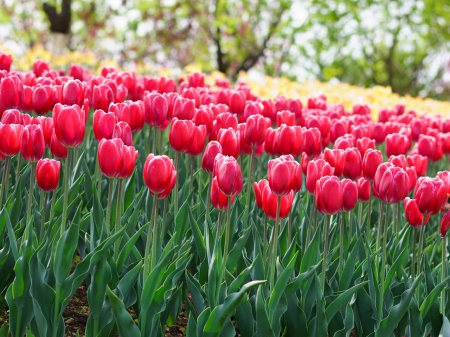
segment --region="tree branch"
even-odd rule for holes
[[[68,34],[70,33],[71,11],[71,0],[62,0],[61,11],[58,13],[55,6],[53,6],[46,2],[43,5],[43,9],[50,23],[50,28],[51,32],[57,33]]]

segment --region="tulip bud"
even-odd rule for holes
[[[325,160],[321,159],[317,159],[308,163],[306,177],[306,186],[309,192],[314,195],[316,188],[316,183],[321,177],[325,176],[329,176],[333,175],[334,170]]]
[[[417,203],[415,199],[411,199],[407,197],[404,200],[405,217],[409,224],[414,227],[420,227],[422,224],[424,215],[421,213],[417,205]],[[426,223],[428,222],[429,216],[426,216]]]
[[[316,181],[315,196],[315,203],[318,211],[324,214],[331,215],[337,214],[340,210],[341,212],[343,198],[342,191],[341,183],[339,179],[335,176],[324,176]]]
[[[246,125],[244,133],[244,138],[246,143],[253,148],[261,146],[264,144],[266,137],[267,130],[270,126],[270,120],[268,120],[259,114],[250,116],[251,117],[247,118]]]
[[[221,191],[227,196],[231,196],[239,194],[242,190],[243,186],[243,182],[241,170],[237,160],[233,157],[221,155],[220,154],[216,156],[213,175],[217,177],[218,184]]]
[[[75,64],[71,64],[69,68],[69,73],[67,74],[77,80],[83,81],[83,69],[81,65]]]
[[[292,191],[294,183],[294,172],[295,168],[293,162],[281,159],[283,158],[278,158],[269,161],[268,166],[268,176],[269,184],[270,188],[274,194],[279,195],[286,195]]]
[[[22,138],[23,126],[19,124],[0,124],[0,151],[3,155],[8,156],[13,156],[17,154],[20,150],[21,140]]]
[[[219,130],[217,139],[219,143],[220,143],[222,147],[222,151],[223,155],[228,156],[232,156],[237,159],[239,155],[240,151],[240,136],[239,131],[236,131],[231,128],[226,129],[221,129]]]
[[[277,112],[277,126],[279,127],[284,124],[284,125],[289,126],[294,126],[296,121],[295,114],[287,110],[285,110]]]
[[[13,75],[5,78],[1,79],[0,86],[1,97],[4,105],[6,109],[15,108],[20,107],[24,98],[23,85],[21,81],[18,76]]]
[[[411,145],[409,138],[405,135],[397,133],[393,134],[389,134],[386,138],[386,154],[389,158],[392,155],[396,155],[405,154],[409,149]]]
[[[418,144],[418,150],[419,154],[426,157],[432,161],[435,155],[437,144],[437,142],[435,138],[431,136],[422,135],[419,139]]]
[[[360,153],[357,148],[349,148],[345,150],[345,160],[344,171],[343,173],[345,177],[353,180],[357,180],[362,174],[362,161]]]
[[[84,138],[85,132],[85,114],[78,105],[68,106],[64,106],[60,104],[56,104],[53,110],[53,116],[55,132],[59,140],[64,146],[69,147],[75,147],[79,146],[82,142]]]
[[[224,112],[217,115],[215,120],[213,121],[213,125],[212,130],[210,136],[210,140],[217,140],[218,133],[220,129],[226,129],[231,128],[234,130],[238,130],[238,121],[236,116],[228,112]]]
[[[156,156],[153,154],[149,154],[145,162],[143,172],[144,181],[152,195],[157,194],[158,198],[165,198],[168,196],[175,185],[176,181],[177,173],[174,167],[173,162],[169,157],[165,156]]]
[[[228,196],[223,193],[220,189],[217,181],[217,177],[212,178],[211,189],[211,203],[213,207],[219,210],[227,210],[228,208]],[[236,196],[232,196],[232,200],[231,203],[233,203]]]
[[[71,80],[65,83],[64,84],[62,90],[62,104],[68,105],[72,105],[76,104],[80,106],[82,106],[84,101],[84,90],[82,82],[78,80]]]
[[[100,109],[95,111],[94,116],[93,123],[93,127],[94,135],[97,141],[99,141],[104,138],[107,139],[111,139],[113,133],[114,127],[118,122],[117,118],[114,114],[109,112],[107,113]]]
[[[266,139],[264,145],[264,149],[267,154],[271,156],[280,155],[280,151],[278,147],[277,136],[277,130],[270,128],[268,128],[266,134]]]
[[[269,182],[265,179],[261,180],[258,183],[254,182],[253,188],[254,186],[254,191],[256,203],[258,208],[263,209],[263,198],[262,194],[265,186],[268,186]]]
[[[406,170],[405,170],[408,176],[409,182],[409,190],[408,194],[414,190],[417,180],[418,179],[416,171],[414,167],[407,167]]]
[[[61,163],[53,159],[44,158],[46,159],[41,159],[37,162],[36,169],[36,181],[41,190],[48,192],[55,190],[58,186],[60,174]]]
[[[212,173],[214,168],[215,159],[218,154],[222,154],[222,148],[219,142],[215,141],[212,141],[207,144],[202,159],[202,169],[209,173]]]
[[[358,194],[358,200],[364,202],[368,202],[370,198],[370,181],[362,177],[360,178],[359,178],[357,182]]]
[[[169,105],[167,100],[165,96],[160,94],[151,94],[144,97],[145,122],[151,126],[155,126],[158,127],[164,124],[168,117],[168,113]]]
[[[9,54],[4,53],[0,52],[0,70],[4,70],[8,72],[10,71],[10,69],[12,62],[12,56]]]
[[[330,166],[334,168],[334,172],[333,174],[338,177],[339,177],[343,174],[345,165],[345,158],[346,158],[344,150],[338,149],[329,150],[327,147],[324,152],[324,160],[330,164]]]
[[[265,185],[262,192],[262,201],[263,209],[266,215],[271,219],[276,220],[277,211],[278,203],[279,196],[278,196],[272,191],[268,185]],[[287,195],[281,196],[280,200],[280,204],[279,219],[283,219],[287,217],[291,209],[294,197],[294,192],[291,190]]]
[[[128,146],[124,145],[123,147],[122,160],[122,169],[118,177],[118,178],[125,179],[129,178],[133,173],[138,155],[138,151],[132,146]]]
[[[48,147],[50,146],[51,138],[53,134],[54,130],[53,118],[49,117],[43,117],[41,116],[37,118],[38,123],[41,125],[43,131],[45,143],[45,146]]]
[[[277,129],[276,138],[277,147],[281,154],[287,155],[291,155],[295,157],[301,156],[304,137],[302,129],[300,126],[289,126],[283,125]],[[309,146],[308,150],[313,151],[312,154],[315,150]]]
[[[43,131],[41,125],[34,125],[25,126],[22,133],[20,149],[21,154],[26,161],[31,162],[36,162],[41,159],[45,151],[45,141]]]
[[[342,210],[346,212],[348,212],[354,209],[357,203],[358,199],[358,189],[357,184],[353,181],[349,179],[345,179],[341,181],[342,195]]]
[[[36,60],[33,65],[33,71],[36,77],[40,77],[45,74],[45,73],[50,71],[49,64],[44,61],[40,60]]]
[[[366,137],[362,137],[362,138],[356,140],[356,146],[358,149],[361,155],[361,157],[364,157],[365,154],[368,149],[375,149],[375,141],[371,139]]]
[[[333,144],[336,140],[342,136],[344,136],[348,131],[348,126],[345,120],[341,120],[337,119],[332,122],[330,132],[330,139]]]
[[[109,86],[105,84],[101,84],[97,86],[94,86],[92,93],[92,105],[95,111],[96,110],[101,109],[105,111],[107,111],[109,106],[111,102],[114,102],[114,96],[113,92]]]
[[[371,181],[373,181],[376,172],[378,167],[382,162],[383,164],[383,157],[381,152],[377,150],[368,149],[364,156],[362,164],[362,168],[363,174],[365,178]]]
[[[54,106],[55,102],[55,98],[54,89],[50,86],[38,86],[34,88],[32,98],[32,104],[34,112],[39,115],[44,115],[48,113],[48,111],[52,110]]]
[[[373,188],[373,192],[374,196],[383,201],[389,203],[394,203],[398,202],[402,200],[408,195],[409,191],[409,179],[407,174],[404,170],[389,163],[382,163],[377,169],[374,179]]]
[[[98,149],[98,161],[101,172],[108,178],[118,178],[122,170],[122,156],[124,143],[120,138],[116,138],[110,140],[102,139],[99,144]]]
[[[351,148],[355,147],[355,139],[353,135],[348,134],[343,136],[342,136],[337,139],[336,140],[333,147],[335,149],[339,149],[346,150],[347,148]]]
[[[193,120],[196,126],[205,125],[207,132],[208,136],[209,135],[212,129],[214,116],[212,110],[209,108],[202,108],[196,110]]]
[[[441,209],[447,200],[447,194],[446,187],[443,181],[439,178],[422,177],[417,180],[416,187],[414,193],[414,198],[416,199],[417,205],[421,213],[427,215],[434,215],[438,213]]]
[[[112,138],[120,138],[126,146],[132,146],[133,144],[133,139],[131,129],[127,123],[125,122],[118,122],[114,127],[113,129]]]
[[[175,117],[181,120],[192,120],[195,114],[195,104],[193,100],[180,97],[175,100],[173,108],[173,116],[171,117]]]
[[[3,114],[1,119],[1,123],[6,124],[22,124],[21,115],[20,111],[16,109],[7,109],[9,110],[5,110]]]
[[[406,168],[406,164],[407,164],[405,155],[399,155],[397,156],[390,156],[388,160],[388,162],[405,170]]]
[[[313,158],[317,156],[321,153],[321,134],[319,129],[314,127],[315,128],[305,129],[303,131],[303,152],[305,152],[309,157]]]
[[[207,134],[206,126],[202,125],[198,126],[195,126],[193,130],[192,139],[191,137],[189,147],[186,152],[190,155],[193,156],[197,156],[201,154],[204,148],[205,143]]]

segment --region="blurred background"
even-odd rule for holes
[[[52,51],[51,56],[64,54],[69,51],[76,56],[73,61],[95,67],[107,60],[125,69],[140,69],[144,72],[162,68],[181,69],[192,67],[205,72],[220,71],[233,80],[242,72],[286,78],[300,82],[313,79],[330,82],[343,82],[366,87],[389,86],[394,93],[448,100],[450,95],[450,0],[240,0],[56,0],[47,2],[32,0],[0,0],[0,50],[12,51],[17,58],[46,55],[46,50]],[[30,69],[30,65],[18,63],[18,67],[22,66]]]

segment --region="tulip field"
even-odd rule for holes
[[[176,326],[181,313],[188,321],[179,331],[188,337],[371,336],[450,336],[450,280],[447,232],[450,226],[450,162],[450,119],[406,109],[402,104],[387,106],[374,113],[367,104],[356,104],[349,110],[342,105],[329,103],[326,96],[259,98],[247,83],[219,79],[211,86],[199,72],[180,78],[148,77],[114,68],[103,68],[98,76],[74,63],[65,71],[52,69],[45,61],[36,61],[29,71],[12,71],[12,56],[0,52],[0,314],[8,319],[0,328],[0,337],[19,336],[61,337],[68,336],[66,308],[76,297],[77,290],[86,288],[87,322],[75,333],[80,336],[167,337],[167,327]]]

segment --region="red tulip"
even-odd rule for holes
[[[419,154],[426,157],[431,160],[433,160],[435,156],[437,146],[437,142],[435,138],[431,136],[421,135],[418,142],[418,150]]]
[[[104,138],[107,139],[111,139],[113,133],[114,127],[118,122],[117,118],[114,114],[110,112],[106,113],[100,109],[95,111],[93,121],[93,127],[94,135],[97,141],[99,141]]]
[[[7,109],[9,110],[5,110],[3,114],[1,119],[1,123],[6,124],[22,124],[22,120],[20,111],[16,109]]]
[[[388,162],[389,162],[395,166],[397,166],[405,170],[406,168],[407,163],[405,155],[399,155],[397,156],[390,156],[388,160]]]
[[[222,151],[223,155],[228,156],[232,156],[237,159],[239,155],[240,151],[240,136],[239,131],[236,131],[231,128],[226,129],[221,129],[219,130],[217,139],[219,143],[220,143],[222,147]]]
[[[220,154],[216,156],[213,174],[217,177],[218,184],[221,191],[227,196],[231,196],[239,194],[242,190],[243,186],[243,182],[241,170],[239,164],[235,158],[230,156],[225,156]]]
[[[252,115],[246,120],[246,124],[244,135],[245,143],[254,148],[261,146],[264,144],[266,137],[267,130],[270,126],[270,121],[259,114]]]
[[[356,140],[356,146],[358,149],[361,155],[361,157],[364,157],[365,154],[368,149],[375,149],[375,141],[371,139],[366,137],[362,137],[362,138]]]
[[[169,141],[171,146],[175,151],[187,153],[190,152],[199,154],[200,146],[203,150],[203,145],[205,141],[206,137],[206,127],[202,125],[203,126],[197,126],[190,120],[179,120],[175,117],[172,121],[169,136]]]
[[[306,186],[309,192],[314,195],[316,191],[316,183],[321,177],[333,175],[334,170],[325,160],[321,159],[316,159],[308,163],[306,177]]]
[[[206,139],[207,133],[207,131],[206,126],[202,125],[198,126],[195,126],[193,130],[192,138],[190,140],[189,148],[187,149],[187,153],[192,156],[196,156],[200,155],[203,151]]]
[[[362,115],[370,115],[370,107],[367,105],[361,105],[357,104],[353,106],[353,114]]]
[[[342,136],[337,139],[336,140],[333,147],[335,149],[339,149],[346,150],[347,148],[351,148],[355,147],[355,140],[354,136],[350,134],[345,134],[347,135]]]
[[[220,129],[226,129],[231,128],[234,130],[238,130],[238,121],[236,116],[228,112],[224,112],[217,115],[214,121],[213,120],[213,125],[212,130],[210,136],[210,140],[217,140],[217,136]]]
[[[427,170],[428,158],[419,154],[409,154],[407,158],[408,167],[409,166],[414,166],[416,170],[417,175],[419,176],[423,176],[425,175]]]
[[[54,127],[53,120],[51,117],[43,117],[41,116],[36,118],[38,122],[41,126],[43,131],[45,142],[45,146],[49,148],[50,144],[51,138],[54,131]]]
[[[53,87],[47,85],[45,86],[38,86],[34,88],[32,98],[32,106],[35,113],[39,115],[44,115],[48,113],[48,111],[52,110],[54,106],[55,102],[55,96]]]
[[[61,163],[53,159],[44,158],[46,159],[41,159],[37,162],[36,171],[36,181],[41,190],[48,192],[55,190],[58,186],[60,174]]]
[[[284,125],[289,126],[294,126],[296,121],[295,114],[287,110],[285,110],[277,112],[277,126],[279,127],[284,124]]]
[[[68,151],[66,147],[62,144],[56,136],[56,134],[54,130],[53,131],[50,143],[50,150],[54,157],[55,157],[59,159],[63,159],[67,158]]]
[[[213,207],[219,210],[227,210],[228,208],[228,196],[223,193],[220,189],[217,181],[217,177],[214,177],[211,184],[211,203]],[[233,204],[235,197],[236,196],[232,196],[231,204],[232,202]]]
[[[447,155],[450,154],[450,133],[439,133],[439,140],[441,144],[442,153]]]
[[[434,215],[438,213],[444,205],[447,200],[447,191],[445,183],[439,178],[420,177],[417,181],[414,193],[414,198],[416,199],[418,208],[422,214],[430,215]]]
[[[195,103],[193,100],[184,98],[182,97],[178,97],[174,102],[173,108],[173,112],[172,117],[175,117],[181,120],[192,120],[195,114]]]
[[[337,119],[332,122],[330,130],[330,139],[333,144],[336,140],[342,136],[344,136],[348,131],[348,125],[346,121]]]
[[[36,162],[41,159],[45,151],[45,141],[43,131],[41,125],[34,125],[25,126],[22,133],[20,149],[21,154],[26,161],[31,162]]]
[[[207,144],[202,159],[202,169],[209,173],[212,173],[214,168],[215,159],[218,154],[222,154],[222,148],[219,142],[215,141],[212,141]]]
[[[23,86],[22,82],[18,76],[13,75],[5,78],[1,79],[0,86],[1,97],[4,105],[6,109],[15,108],[20,107],[24,98]]]
[[[119,175],[118,174],[118,178],[125,179],[129,178],[133,173],[138,155],[138,151],[132,146],[123,145],[122,162],[122,169]]]
[[[357,180],[362,174],[362,159],[360,153],[357,148],[349,148],[345,150],[345,162],[343,175],[347,178],[354,180]]]
[[[261,180],[258,183],[254,182],[253,188],[254,186],[254,191],[256,203],[258,208],[263,209],[263,191],[265,186],[268,186],[269,182],[265,179]]]
[[[414,227],[419,227],[422,225],[423,217],[424,216],[420,211],[417,205],[417,203],[415,199],[411,199],[407,197],[404,200],[405,217],[409,224]],[[427,224],[429,217],[430,216],[426,216],[425,224],[426,222]]]
[[[334,168],[334,172],[333,174],[338,177],[339,177],[343,174],[345,163],[345,153],[343,150],[339,149],[335,149],[331,150],[327,148],[326,148],[324,152],[324,156],[323,159],[330,164],[330,166]]]
[[[271,219],[276,220],[276,216],[278,204],[278,196],[272,191],[268,185],[263,188],[262,195],[262,199],[263,209],[266,215]],[[283,219],[287,217],[291,209],[294,197],[294,192],[291,190],[287,195],[281,196],[280,200],[280,204],[279,219]]]
[[[440,225],[440,235],[442,238],[445,237],[445,236],[448,231],[450,227],[450,212],[448,212],[442,217]]]
[[[342,210],[346,212],[348,212],[354,209],[357,203],[358,199],[358,189],[357,184],[353,181],[349,179],[345,179],[341,181],[342,195]]]
[[[158,127],[164,124],[168,117],[169,104],[165,96],[160,94],[152,94],[144,96],[144,100],[145,122],[149,125]]]
[[[33,65],[33,71],[36,77],[40,77],[45,74],[45,73],[50,71],[50,69],[48,63],[44,61],[40,60],[36,60]]]
[[[268,128],[266,134],[266,139],[264,145],[264,150],[269,156],[281,155],[280,151],[278,147],[277,136],[277,130],[270,128]]]
[[[109,140],[103,139],[99,142],[98,151],[98,161],[100,169],[103,174],[109,178],[118,178],[122,170],[122,160],[123,148],[124,144],[122,140],[118,138]]]
[[[78,105],[68,106],[64,106],[60,104],[56,104],[53,110],[53,116],[54,124],[56,135],[61,143],[65,146],[70,148],[78,146],[82,143],[85,133],[85,116],[84,112]]]
[[[20,150],[21,140],[22,138],[23,126],[19,124],[0,124],[0,151],[3,155],[8,156],[13,156],[17,154]]]
[[[293,160],[291,161],[284,158],[276,158],[278,159],[269,160],[268,165],[268,179],[270,188],[274,194],[279,195],[286,195],[292,191],[294,183],[295,175],[295,165],[293,164]]]
[[[383,201],[389,203],[394,203],[398,202],[402,200],[408,195],[409,191],[409,179],[407,174],[404,170],[389,163],[382,163],[377,169],[374,179],[373,188],[373,192],[374,196]]]
[[[120,138],[126,146],[132,146],[133,144],[133,139],[131,129],[127,123],[125,122],[118,122],[114,127],[112,135],[112,138]]]
[[[409,192],[408,194],[414,190],[418,177],[416,171],[417,170],[413,167],[407,167],[406,170],[405,170],[408,176],[409,180]]]
[[[386,138],[386,154],[389,158],[392,155],[396,155],[405,154],[409,149],[411,145],[409,138],[405,135],[397,133],[393,134],[389,134]]]
[[[12,56],[9,54],[4,53],[0,52],[0,70],[4,70],[8,72],[10,71],[10,69],[12,62]]]
[[[214,117],[214,115],[211,109],[209,108],[202,108],[196,110],[193,120],[195,124],[195,125],[199,126],[201,125],[205,125],[207,132],[208,136],[210,134],[212,129]]]
[[[284,155],[291,155],[297,157],[301,155],[302,151],[302,147],[304,143],[304,132],[300,126],[289,126],[283,125],[277,129],[275,143],[276,141],[276,146],[279,152]],[[307,146],[310,153],[316,154],[317,147],[311,146]],[[317,135],[314,131],[313,133]]]
[[[303,152],[302,154],[301,161],[300,165],[301,164],[302,171],[305,175],[307,172],[308,163],[312,160],[306,155],[307,154]]]
[[[341,212],[343,198],[342,189],[340,180],[335,176],[324,176],[316,181],[315,196],[315,203],[318,211],[324,214],[331,215],[337,214],[340,210]]]
[[[314,127],[315,128],[305,129],[303,131],[303,152],[305,152],[308,156],[312,158],[318,156],[321,152],[322,148],[321,147],[321,136],[320,131],[319,129]]]
[[[107,111],[110,104],[110,103],[114,102],[114,95],[112,90],[108,85],[104,84],[99,84],[101,85],[95,86],[93,87],[92,96],[92,105],[94,109],[94,110],[101,109],[105,111]]]
[[[420,136],[420,135],[425,134],[427,126],[424,120],[416,118],[413,118],[409,124],[410,124],[412,136],[412,140],[417,142]]]
[[[373,181],[378,167],[382,162],[383,164],[383,157],[381,152],[377,150],[374,150],[370,149],[365,153],[362,164],[362,168],[363,174],[365,178],[371,181]]]
[[[232,90],[230,93],[228,105],[230,108],[230,112],[234,113],[235,114],[243,114],[245,108],[246,100],[245,94],[243,91],[239,90]]]
[[[62,102],[60,103],[67,105],[72,105],[76,104],[80,106],[82,106],[84,101],[84,90],[82,82],[78,80],[71,80],[65,83],[64,84],[62,90]]]
[[[173,162],[169,157],[165,156],[156,156],[153,154],[149,154],[145,162],[143,172],[144,181],[152,195],[157,194],[159,199],[165,198],[168,196],[175,185],[176,181],[177,173],[174,167]]]
[[[362,177],[357,180],[358,196],[358,200],[362,201],[363,202],[368,202],[370,198],[370,181],[366,179],[363,177]]]
[[[83,81],[83,69],[81,65],[75,64],[71,64],[69,68],[69,70],[68,75],[78,80]]]

